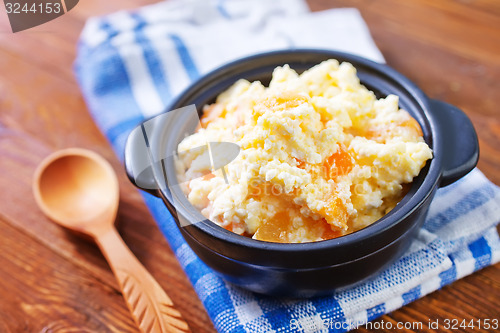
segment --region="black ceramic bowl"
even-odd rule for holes
[[[434,157],[414,180],[408,193],[394,210],[371,225],[354,233],[334,239],[311,243],[285,244],[259,241],[234,234],[205,219],[188,201],[180,189],[175,187],[168,189],[160,184],[176,177],[172,159],[155,156],[155,151],[175,151],[178,143],[188,134],[192,133],[197,122],[181,113],[163,124],[148,140],[156,142],[157,149],[149,153],[152,158],[161,161],[139,176],[135,170],[142,170],[147,157],[141,150],[145,143],[142,135],[144,127],[136,129],[128,139],[125,156],[127,174],[134,184],[162,198],[179,225],[182,234],[193,251],[208,265],[230,282],[250,290],[264,294],[294,296],[309,296],[327,293],[360,281],[371,276],[399,258],[409,246],[415,234],[424,222],[430,202],[438,188],[449,184],[462,177],[475,167],[479,153],[477,136],[471,122],[464,113],[452,105],[428,98],[419,88],[404,76],[387,66],[354,55],[326,50],[286,50],[256,55],[233,62],[215,70],[196,81],[174,101],[169,110],[195,104],[200,114],[203,106],[214,101],[215,97],[239,79],[244,78],[250,81],[259,80],[265,84],[269,83],[273,69],[277,66],[288,64],[294,69],[301,72],[327,59],[335,58],[340,62],[347,61],[353,64],[362,83],[379,97],[394,94],[399,96],[400,107],[410,112],[422,127],[425,140],[433,150]],[[181,227],[182,221],[202,221]],[[143,177],[139,185],[137,179]]]

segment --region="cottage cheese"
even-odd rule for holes
[[[404,186],[412,181],[432,156],[432,151],[424,141],[419,124],[408,113],[398,107],[398,97],[393,95],[380,99],[360,83],[354,67],[349,63],[340,64],[335,60],[328,60],[299,75],[287,65],[275,68],[269,88],[258,82],[238,81],[226,91],[219,95],[215,103],[205,107],[201,125],[196,133],[184,139],[178,146],[179,167],[189,201],[213,222],[233,232],[260,240],[278,242],[311,242],[337,237],[360,229],[379,219],[393,208],[405,193]],[[234,142],[241,148],[239,155],[222,169],[213,171],[204,163],[200,163],[202,153],[194,148],[202,146],[208,142]]]

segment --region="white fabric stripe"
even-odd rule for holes
[[[162,2],[145,7],[140,10],[140,14],[152,24],[168,24],[189,23],[199,25],[204,25],[209,23],[212,21],[222,19],[222,16],[214,6],[210,6],[209,0],[205,0],[201,1],[197,0],[170,0],[166,2]]]
[[[290,308],[293,312],[292,317],[295,317],[302,328],[304,333],[328,332],[324,324],[323,320],[312,302],[305,303],[297,303]]]
[[[167,2],[163,2],[146,7],[140,10],[141,15],[148,17],[148,21],[155,24],[168,23],[184,23],[188,22],[199,26],[208,25],[223,20],[227,20],[219,11],[216,7],[220,0],[170,0]],[[229,21],[238,20],[249,20],[267,15],[267,13],[275,13],[279,12],[282,16],[286,16],[302,14],[308,12],[307,4],[301,0],[277,0],[271,1],[267,0],[237,1],[232,0],[230,1],[224,1],[224,7],[231,17]]]
[[[478,233],[482,232],[498,221],[493,220],[500,215],[500,207],[499,202],[500,196],[497,194],[494,199],[488,201],[482,205],[458,217],[451,223],[449,223],[435,232],[437,236],[445,242],[455,241],[455,247],[448,249],[451,253],[457,250],[457,246],[463,245],[456,241],[462,238],[468,241],[472,241],[471,237],[475,237]],[[472,224],[471,221],[475,221]]]
[[[117,49],[129,77],[130,85],[134,97],[144,116],[149,117],[156,115],[163,110],[164,106],[149,72],[147,64],[144,58],[143,51],[139,45],[135,43],[135,37],[133,32],[123,32],[110,41]],[[126,29],[133,22],[120,15],[110,16],[109,22],[116,30]]]
[[[457,274],[456,279],[459,279],[470,274],[474,272],[475,266],[476,261],[472,253],[467,247],[463,247],[459,252],[455,254],[453,259],[455,263],[456,267]]]
[[[169,84],[170,91],[172,96],[175,96],[185,89],[190,83],[189,77],[180,57],[172,40],[167,36],[168,32],[164,30],[164,36],[160,38],[158,36],[154,36],[158,33],[151,29],[146,28],[144,31],[154,48],[159,59],[165,75],[165,78]]]
[[[262,310],[256,301],[252,301],[247,303],[246,303],[235,307],[235,311],[240,321],[243,325],[249,323],[264,314],[263,313]]]
[[[197,258],[189,246],[185,243],[184,242],[176,251],[176,256],[183,267],[185,267],[189,264]]]
[[[148,70],[146,62],[143,56],[143,52],[139,45],[132,43],[134,37],[132,33],[125,33],[127,34],[122,34],[112,40],[112,44],[115,45],[122,60],[129,77],[130,85],[133,95],[144,116],[147,117],[153,116],[162,111],[163,107],[163,104]],[[126,41],[125,45],[121,44]]]
[[[225,287],[221,282],[218,276],[213,273],[208,273],[199,278],[196,282],[194,286],[195,290],[196,290],[201,301],[204,302],[208,297],[214,293],[218,292],[221,289]]]
[[[90,48],[94,48],[98,45],[104,42],[108,39],[108,34],[104,30],[100,29],[101,20],[98,18],[90,18],[86,23],[82,32],[81,37],[82,41]]]
[[[456,205],[457,201],[463,197],[456,192],[465,193],[469,193],[474,191],[484,186],[484,182],[478,180],[477,173],[473,173],[472,177],[467,177],[455,188],[442,194],[438,190],[438,192],[430,206],[427,219],[431,219],[435,217],[439,214]]]
[[[437,275],[430,278],[421,285],[421,293],[420,297],[422,297],[440,288],[441,286],[442,279]]]
[[[330,324],[328,322],[325,324],[319,314],[314,315],[305,317],[299,317],[297,320],[299,324],[302,329],[300,332],[307,333],[321,333],[325,332],[326,333],[328,332],[328,328],[326,327]]]
[[[368,319],[367,311],[365,310],[364,310],[354,314],[351,318],[347,318],[345,319],[349,322],[350,321],[353,325],[357,327],[358,326],[363,325],[367,323]]]
[[[411,243],[409,248],[404,255],[409,255],[412,253],[419,251],[423,249],[428,248],[429,244],[434,241],[438,242],[440,242],[436,240],[437,236],[433,233],[431,233],[424,229],[421,229],[416,236],[412,243]]]
[[[122,32],[128,31],[134,29],[136,25],[136,22],[131,16],[128,12],[123,11],[119,11],[109,16],[108,21],[113,27],[115,29]]]
[[[266,7],[270,10],[278,10],[283,13],[283,16],[297,15],[309,12],[309,8],[305,2],[301,0],[277,0],[271,1],[267,0],[239,1],[232,0],[228,0],[223,2],[224,9],[229,13],[231,19],[244,17],[249,15],[250,12],[255,11],[256,7]],[[258,4],[258,2],[267,2],[263,4]]]
[[[244,327],[246,332],[251,333],[255,333],[255,331],[251,329],[251,325],[244,325],[250,323],[256,319],[259,321],[259,328],[261,328],[263,332],[276,333],[267,319],[264,315],[262,308],[257,304],[257,299],[253,293],[237,289],[230,284],[226,284],[230,298],[233,304],[234,310],[239,320]]]
[[[400,296],[394,297],[385,302],[385,312],[388,313],[393,311],[403,306],[404,302],[404,301],[401,295],[398,295]]]

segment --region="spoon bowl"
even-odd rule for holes
[[[96,153],[83,149],[71,148],[56,152],[48,157],[40,164],[35,173],[34,188],[35,199],[42,210],[49,218],[67,228],[94,236],[95,229],[104,223],[113,224],[116,216],[119,199],[119,188],[116,176],[112,168],[106,160]]]
[[[33,191],[37,204],[48,217],[57,223],[80,234],[88,235],[95,240],[106,258],[117,279],[128,307],[140,330],[145,333],[156,332],[190,332],[189,327],[166,293],[127,247],[114,227],[119,201],[119,187],[117,177],[109,163],[96,153],[84,149],[70,148],[56,152],[44,159],[35,171],[33,185]]]

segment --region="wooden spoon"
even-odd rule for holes
[[[43,212],[51,219],[69,229],[92,237],[98,244],[117,278],[124,297],[136,323],[143,332],[190,332],[187,324],[168,296],[127,247],[114,227],[114,221],[116,217],[119,199],[119,188],[116,176],[112,168],[106,160],[97,154],[84,149],[71,148],[56,152],[44,159],[35,172],[33,184],[34,195],[37,203]]]

